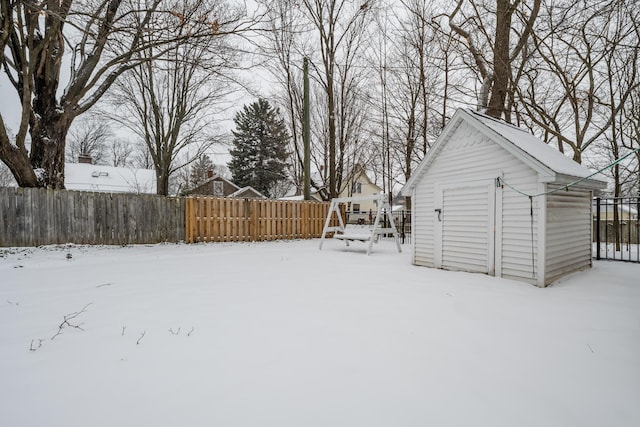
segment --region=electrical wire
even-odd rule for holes
[[[543,196],[565,190],[566,191],[582,182],[592,178],[594,176],[600,174],[618,164],[633,154],[640,153],[640,147],[631,151],[613,162],[589,175],[569,183],[563,186],[547,191],[535,194],[529,194],[522,191],[511,185],[507,182],[502,177],[498,177],[499,184],[503,185],[516,192],[522,195],[530,198]]]
[[[511,185],[501,177],[497,178],[498,185],[503,185],[515,192],[529,198],[530,206],[530,221],[531,243],[532,276],[533,281],[536,279],[535,256],[534,222],[533,198],[555,193],[561,191],[567,191],[572,187],[577,185],[584,181],[589,179],[596,175],[600,174],[618,164],[633,154],[640,153],[640,147],[633,150],[602,168],[587,176],[555,189],[535,194],[528,194]]]

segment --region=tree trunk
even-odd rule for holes
[[[491,95],[488,104],[486,113],[490,116],[500,118],[504,115],[508,86],[511,77],[510,60],[510,45],[511,19],[512,15],[510,2],[507,0],[497,0],[496,5],[496,28],[493,65],[494,67]]]
[[[158,195],[169,196],[169,174],[166,172],[160,172],[160,174],[156,168],[156,181],[157,189],[156,194]]]
[[[35,118],[32,118],[30,127],[31,143],[31,166],[35,172],[40,187],[56,189],[64,189],[65,145],[66,136],[70,127],[71,123],[66,117],[54,112],[46,112],[39,116],[36,111]]]

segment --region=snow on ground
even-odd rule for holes
[[[622,243],[617,251],[615,243],[600,243],[600,259],[607,259],[638,262],[640,261],[640,244],[633,244]],[[592,243],[592,253],[595,258],[597,256],[598,243]]]
[[[640,417],[640,264],[597,261],[593,270],[576,273],[545,289],[492,277],[411,266],[409,245],[399,255],[391,241],[376,245],[371,256],[364,254],[364,245],[327,241],[320,252],[317,240],[288,242],[108,247],[83,246],[0,249],[0,424],[4,426],[391,426],[639,426]]]

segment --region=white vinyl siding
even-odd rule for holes
[[[434,267],[434,224],[433,220],[434,216],[434,189],[433,185],[428,185],[425,181],[424,185],[417,186],[412,201],[412,209],[413,213],[412,218],[412,240],[414,247],[413,262],[417,265],[430,267]]]
[[[591,193],[587,190],[561,190],[547,196],[546,255],[546,270],[545,285],[568,272],[584,269],[591,266]],[[558,187],[549,186],[550,190]]]
[[[534,272],[533,258],[537,264],[538,232],[538,216],[540,204],[539,198],[533,198],[533,219],[531,215],[531,208],[529,198],[509,187],[510,186],[526,194],[536,194],[538,189],[537,174],[533,170],[520,163],[515,163],[504,175],[504,181],[510,185],[503,185],[502,194],[502,241],[497,243],[502,248],[502,269],[501,276],[507,278],[535,283],[538,276]]]
[[[489,202],[488,185],[481,186],[468,186],[457,188],[448,188],[443,190],[442,200],[443,198],[441,219],[442,225],[442,268],[454,270],[461,270],[488,273],[489,247]]]
[[[416,185],[413,203],[415,225],[414,230],[414,264],[435,267],[435,223],[438,215],[434,212],[436,199],[436,185],[445,187],[465,183],[472,185],[493,183],[497,177],[501,177],[511,185],[528,194],[532,194],[538,191],[537,173],[464,121],[452,134],[450,138]],[[502,192],[501,197],[496,196],[501,205],[496,207],[496,227],[501,227],[501,240],[496,242],[496,255],[501,257],[494,262],[501,265],[501,276],[532,282],[532,249],[529,198],[505,187],[496,191]],[[537,224],[538,200],[534,199],[534,228],[533,241],[534,255],[537,261]],[[487,271],[485,266],[481,271]]]
[[[487,272],[502,277],[544,286],[567,272],[589,267],[591,262],[590,188],[601,188],[605,183],[586,182],[579,188],[547,195],[547,191],[562,185],[574,175],[562,175],[557,169],[574,171],[579,174],[590,172],[544,147],[530,135],[488,118],[475,119],[473,112],[458,111],[407,185],[413,192],[413,233],[414,263],[418,265]],[[478,190],[449,193],[450,189],[474,188]],[[442,209],[444,224],[438,222],[436,209]],[[453,222],[448,216],[454,214]],[[495,185],[498,176],[500,185]]]

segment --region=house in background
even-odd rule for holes
[[[351,197],[376,195],[381,193],[382,189],[370,179],[361,165],[357,164],[347,175],[343,182],[342,187],[337,197]],[[375,213],[377,210],[377,202],[372,200],[365,201],[353,201],[347,208],[349,213],[366,213],[371,212]]]
[[[235,184],[230,180],[218,175],[209,172],[209,176],[207,180],[201,184],[187,192],[188,195],[198,195],[219,197],[242,198],[267,198],[262,194],[250,186],[240,187]]]
[[[323,178],[321,174],[317,172],[311,174],[310,181],[310,201],[317,201],[321,202],[329,199],[327,190],[323,182]],[[293,183],[291,183],[291,187],[287,193],[282,197],[277,198],[280,200],[304,201],[304,193],[303,183],[300,183],[300,186],[297,186]]]
[[[613,221],[617,210],[617,218],[620,220],[638,220],[638,209],[636,208],[637,204],[632,202],[633,198],[620,198],[616,200],[608,199],[600,199],[600,204],[599,208],[595,199],[593,201],[593,210],[592,212],[594,220],[598,217],[598,208],[600,213],[600,219],[603,220]]]
[[[65,186],[66,190],[86,191],[120,193],[156,194],[157,188],[155,171],[147,169],[140,169],[95,165],[91,164],[89,158],[89,162],[79,163],[65,163]]]
[[[338,198],[377,195],[383,190],[371,180],[362,166],[358,164],[351,170],[343,180],[337,196]],[[374,217],[377,210],[377,202],[371,200],[355,201],[347,205],[347,212],[351,214],[367,214],[372,210]],[[326,186],[315,190],[312,185],[310,196],[312,200],[319,201],[325,201],[330,200]],[[299,194],[302,190],[294,186],[289,193],[280,199],[283,200],[304,200],[303,195]],[[324,180],[322,174],[315,172],[311,177],[311,181],[321,186]]]
[[[594,172],[582,166],[524,130],[501,121],[469,110],[458,110],[445,127],[437,140],[402,190],[404,196],[411,196],[413,205],[412,228],[413,263],[417,265],[482,273],[523,281],[543,287],[566,274],[592,266],[592,240],[591,211],[593,191],[607,188],[606,180],[591,176]]]

